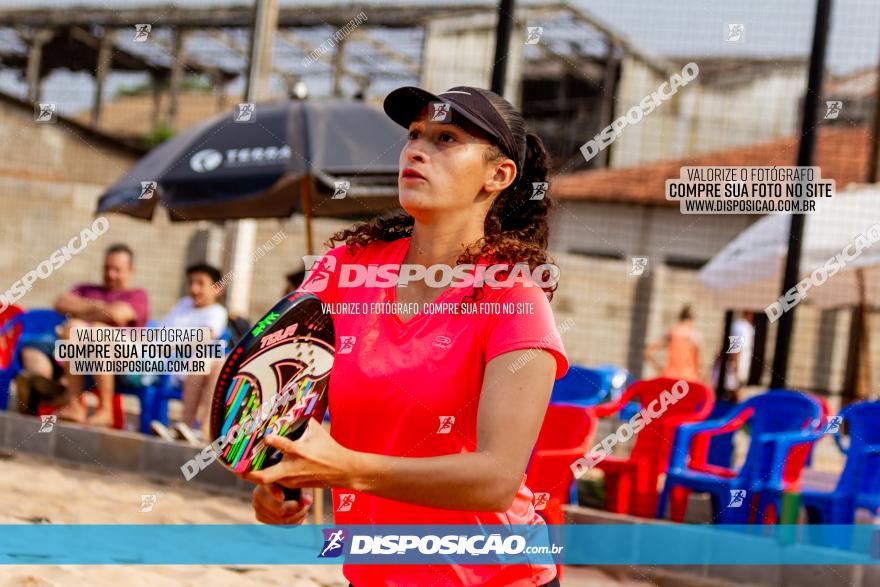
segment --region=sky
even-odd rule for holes
[[[777,57],[808,56],[810,48],[815,8],[815,0],[574,0],[573,5],[592,14],[648,52],[660,55],[710,56],[715,55]],[[844,73],[875,65],[880,54],[880,0],[833,0],[832,23],[826,62],[834,73]],[[46,83],[45,90],[47,101],[64,92],[69,111],[89,107],[91,92],[90,78],[85,75],[57,74]],[[27,0],[0,0],[0,7],[20,6],[61,8],[84,5],[127,8],[165,4],[168,0]],[[181,6],[221,6],[248,4],[247,0],[176,0],[175,4]],[[738,42],[725,41],[727,24],[744,24],[744,37]],[[20,95],[21,83],[0,71],[0,87]],[[130,85],[139,79],[128,76],[115,76],[107,91],[112,92],[121,85]],[[313,93],[320,94],[328,89],[327,75],[313,84]],[[407,5],[442,4],[444,0],[415,0]],[[399,42],[415,48],[418,44],[404,35]],[[279,0],[282,6],[300,4],[289,0]],[[349,4],[332,0],[324,0],[321,4]],[[327,33],[317,31],[318,37]]]

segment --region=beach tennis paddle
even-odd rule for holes
[[[278,463],[282,457],[281,452],[265,444],[264,439],[270,432],[294,440],[304,433],[309,418],[322,420],[327,407],[327,390],[334,357],[335,337],[331,316],[323,311],[320,300],[311,293],[294,292],[281,300],[238,342],[228,355],[218,379],[211,404],[210,431],[213,439],[224,438],[217,459],[225,467],[237,473],[259,470]],[[300,499],[300,490],[282,487],[286,499]]]

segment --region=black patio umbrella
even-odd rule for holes
[[[221,114],[190,128],[152,150],[99,198],[97,213],[115,212],[149,220],[160,201],[174,221],[216,220],[287,217],[296,212],[323,217],[368,217],[398,206],[397,193],[398,157],[406,139],[406,133],[379,109],[355,100],[326,99],[259,103],[249,112],[247,108]]]

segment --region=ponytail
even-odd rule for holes
[[[546,193],[549,189],[549,158],[540,137],[529,131],[525,136],[525,158],[522,173],[518,182],[497,198],[492,207],[500,219],[500,224],[497,228],[502,232],[509,231],[520,231],[520,238],[525,238],[546,249],[549,237],[548,216],[552,207],[552,202]]]

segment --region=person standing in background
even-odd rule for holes
[[[726,365],[726,372],[723,393],[719,395],[719,399],[735,402],[739,401],[739,390],[748,381],[754,345],[755,330],[752,324],[753,313],[746,311],[732,323],[730,333],[731,339],[725,341],[726,345],[721,352],[728,354]],[[717,386],[719,384],[720,356],[714,362],[711,379],[713,384]]]
[[[739,352],[735,354],[736,359],[734,361],[737,378],[739,386],[746,384],[748,381],[751,365],[751,360],[753,353],[755,333],[755,329],[752,323],[753,319],[753,313],[746,311],[733,323],[731,333],[735,336],[741,337],[741,347]]]
[[[679,320],[664,336],[645,348],[643,358],[660,372],[659,376],[690,381],[702,382],[701,372],[703,336],[696,327],[690,305],[684,305],[679,314]],[[665,366],[655,359],[655,355],[657,351],[665,347],[666,361]]]

